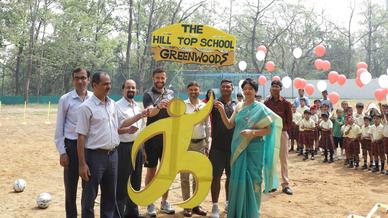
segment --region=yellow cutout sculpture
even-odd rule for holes
[[[192,197],[183,202],[176,204],[183,208],[192,208],[199,205],[206,197],[210,189],[212,177],[212,167],[208,158],[204,155],[198,152],[188,150],[191,139],[194,126],[207,118],[212,108],[214,99],[211,97],[205,107],[198,111],[190,114],[185,114],[186,108],[185,104],[182,100],[175,98],[170,101],[167,111],[170,117],[158,121],[146,127],[138,136],[133,145],[131,154],[132,166],[135,166],[136,155],[142,144],[149,139],[156,135],[163,134],[163,152],[158,171],[153,179],[143,190],[135,191],[128,182],[128,196],[138,205],[145,206],[151,204],[163,195],[167,191],[179,172],[187,172],[191,173],[196,181],[196,186],[195,191]]]

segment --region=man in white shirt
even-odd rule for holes
[[[190,151],[196,151],[208,155],[209,147],[211,138],[210,137],[210,121],[209,116],[208,118],[194,127],[191,142],[188,149]],[[206,105],[206,104],[199,99],[200,87],[198,83],[194,81],[189,83],[187,87],[188,94],[189,98],[185,100],[186,108],[186,114],[194,113],[198,111]],[[181,173],[181,180],[182,196],[184,201],[190,198],[190,186],[189,173]],[[192,209],[185,208],[183,214],[186,217],[191,217],[193,212],[194,213],[201,216],[206,216],[207,212],[202,209],[201,206],[197,206]],[[193,184],[193,191],[194,193],[196,184],[194,179]]]
[[[79,108],[78,120],[76,130],[78,134],[77,146],[77,150],[79,161],[79,174],[83,181],[82,200],[81,199],[82,215],[83,218],[94,217],[94,202],[97,196],[99,185],[101,190],[101,202],[100,217],[105,218],[113,218],[116,207],[116,188],[117,180],[118,158],[117,146],[120,142],[118,131],[119,128],[128,127],[147,114],[138,114],[133,117],[126,119],[124,115],[118,108],[115,102],[107,96],[111,87],[111,81],[109,75],[104,72],[94,73],[92,79],[93,95],[82,104]]]
[[[89,85],[90,73],[86,69],[80,68],[75,68],[72,73],[72,83],[74,88],[75,89],[65,94],[59,99],[57,117],[55,137],[55,143],[60,156],[60,164],[64,169],[65,202],[66,217],[77,217],[77,212],[76,201],[78,182],[79,175],[78,170],[77,141],[77,135],[76,131],[78,109],[81,104],[93,94],[87,90],[88,83]]]
[[[131,156],[131,152],[133,144],[140,131],[144,128],[145,124],[142,119],[141,119],[128,127],[123,127],[118,130],[120,141],[118,148],[118,175],[116,195],[117,209],[115,212],[115,216],[120,217],[140,218],[138,207],[129,197],[127,191],[127,187],[129,176],[132,187],[136,190],[140,190],[141,185],[142,167],[142,150],[137,154],[135,167],[132,167]],[[135,117],[137,114],[141,114],[143,110],[140,106],[134,99],[136,92],[136,82],[133,80],[126,80],[122,86],[123,96],[120,100],[116,102],[119,109],[124,115],[127,118]]]

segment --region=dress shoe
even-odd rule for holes
[[[293,195],[293,193],[290,187],[284,187],[282,191],[284,193],[288,195]]]
[[[194,207],[192,211],[193,213],[201,216],[205,216],[207,215],[207,211],[206,211],[200,206],[196,206],[198,207]]]
[[[192,210],[190,209],[184,209],[183,213],[184,217],[192,217]]]

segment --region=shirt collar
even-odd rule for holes
[[[122,97],[121,100],[124,101],[127,106],[137,106],[137,102],[133,100],[131,101],[133,102],[129,102],[125,97]]]
[[[100,104],[104,104],[102,101],[93,94],[91,97],[91,99],[95,104],[97,106]],[[107,102],[106,100],[107,105],[109,105],[111,101],[111,100],[107,95],[106,99],[107,97]]]
[[[78,98],[80,98],[75,89],[72,91],[71,92],[71,96],[73,99]],[[89,97],[91,93],[87,90],[86,93],[86,97]]]
[[[279,97],[279,101],[283,102],[285,100],[284,97],[280,96]],[[273,101],[275,101],[275,99],[271,94],[270,99]]]

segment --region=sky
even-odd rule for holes
[[[351,28],[356,31],[359,27],[359,23],[364,18],[359,14],[362,10],[363,0],[284,0],[287,2],[296,4],[298,1],[302,4],[308,8],[313,9],[318,13],[323,12],[326,18],[336,24],[342,26],[346,26],[351,12],[349,5],[355,2],[355,10],[353,24]],[[255,5],[257,4],[257,0],[232,0],[233,7],[236,12],[240,6],[248,2]],[[230,0],[211,0],[216,7],[217,11],[217,7],[228,8],[230,4]],[[372,0],[372,2],[380,5],[385,8],[388,3],[388,0]],[[270,2],[267,0],[263,2]],[[197,0],[195,1],[201,1]]]

